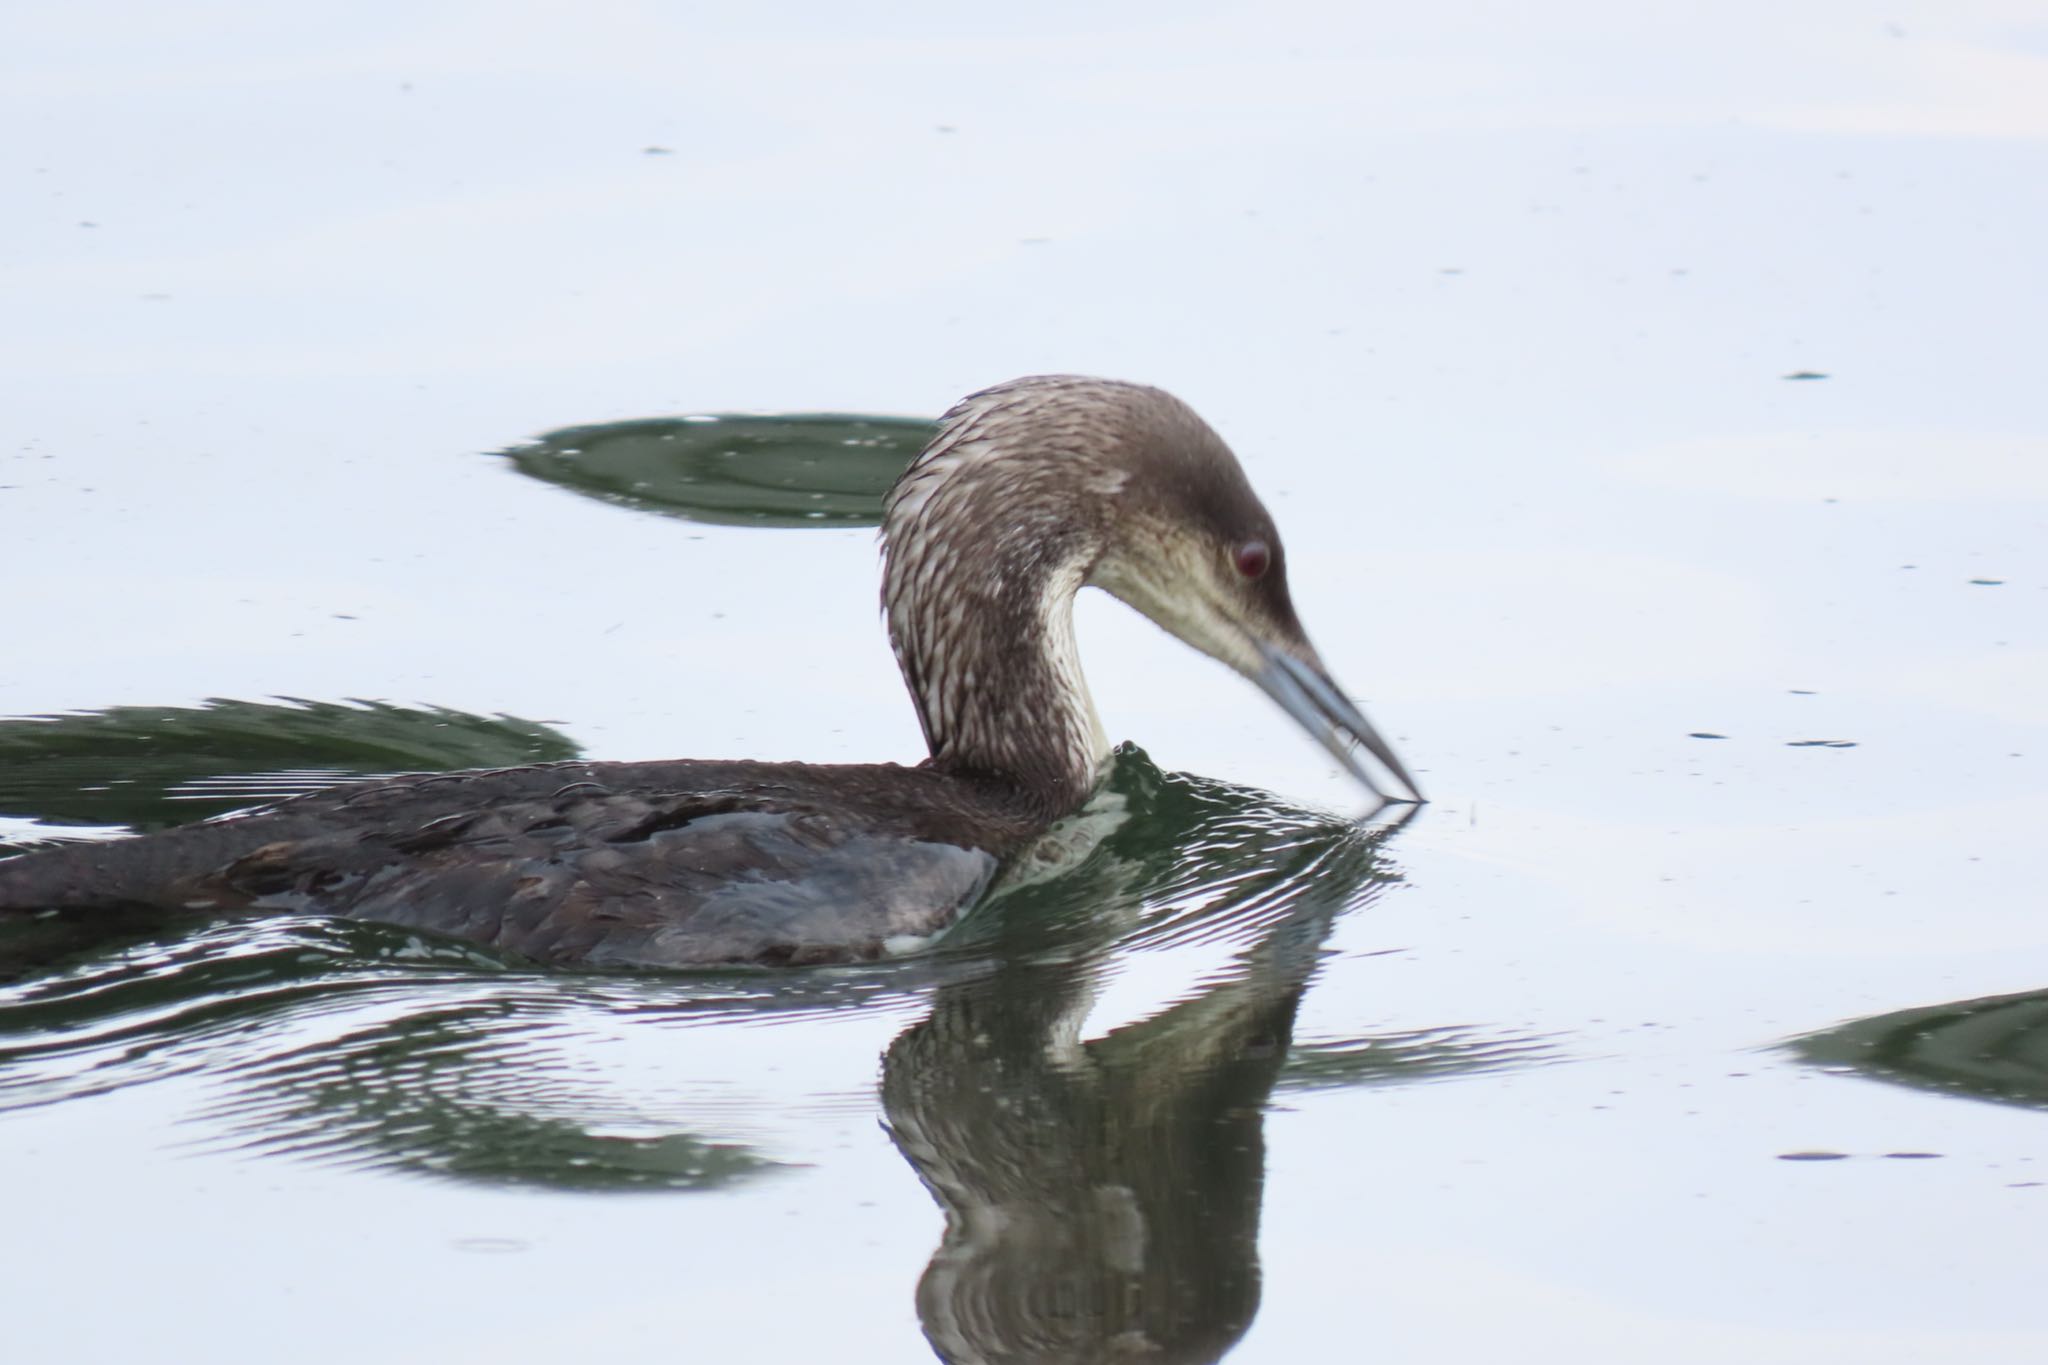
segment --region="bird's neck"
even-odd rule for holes
[[[1109,749],[1081,670],[1073,626],[1073,600],[1085,576],[1090,555],[1077,539],[1027,517],[1009,517],[1000,526],[982,526],[974,540],[924,538],[916,525],[892,528],[884,581],[884,605],[893,647],[917,708],[933,762],[938,769],[1012,785],[1052,817],[1077,809],[1092,791]]]

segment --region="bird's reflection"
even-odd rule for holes
[[[1166,865],[1154,858],[1137,881],[1231,887],[1143,933],[1250,938],[1226,967],[1171,1007],[1085,1043],[1079,1029],[1109,959],[1104,951],[1074,955],[1030,942],[1032,928],[1046,923],[1029,904],[1004,907],[1024,930],[1005,939],[989,976],[939,988],[930,1015],[897,1038],[885,1061],[882,1095],[889,1132],[945,1213],[945,1233],[918,1286],[917,1308],[930,1344],[946,1362],[1214,1361],[1246,1331],[1261,1298],[1257,1241],[1264,1177],[1263,1113],[1288,1055],[1294,1020],[1334,915],[1369,898],[1386,878],[1374,856],[1389,831],[1271,819],[1249,800],[1230,815],[1217,811]]]

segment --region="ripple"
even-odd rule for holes
[[[1269,1034],[1318,968],[1329,926],[1397,880],[1384,852],[1393,832],[1291,807],[1265,793],[1157,770],[1139,751],[1123,750],[1103,795],[1071,825],[1047,875],[1006,887],[930,951],[885,963],[800,970],[617,974],[540,971],[474,947],[402,929],[301,914],[191,921],[54,916],[0,923],[0,959],[16,977],[0,983],[0,1110],[57,1104],[182,1076],[198,1086],[175,1145],[470,1182],[574,1190],[705,1190],[800,1166],[807,1125],[840,1124],[875,1105],[875,1093],[848,1089],[843,1065],[784,1068],[821,1045],[872,1047],[931,1024],[934,1011],[1014,1032],[1019,1056],[1062,1056],[1066,1011],[1132,955],[1208,954],[1156,1016],[1091,1046],[1102,1065],[1132,1066],[1132,1084],[1196,1085],[1230,1039]],[[1526,1061],[1534,1045],[1473,1030],[1307,1047],[1282,1084],[1335,1084]],[[747,1040],[760,1027],[800,1030],[789,1039]]]
[[[1415,1082],[1565,1062],[1561,1034],[1506,1032],[1478,1026],[1446,1026],[1342,1040],[1296,1042],[1277,1085],[1296,1090]]]

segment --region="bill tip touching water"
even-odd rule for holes
[[[1100,587],[1253,682],[1384,803],[1423,799],[1405,765],[1332,678],[1294,612],[1281,537],[1227,445],[1183,402],[1153,387],[1072,376],[1033,376],[977,392],[954,406],[884,500],[882,602],[887,629],[930,751],[918,767],[687,760],[645,763],[566,763],[357,783],[299,797],[247,815],[115,842],[55,849],[0,862],[0,910],[134,908],[203,913],[309,908],[453,935],[540,961],[621,967],[860,960],[941,931],[985,893],[1007,860],[1089,799],[1111,752],[1078,661],[1071,606],[1081,587]],[[1390,797],[1371,776],[1368,757],[1398,785]]]

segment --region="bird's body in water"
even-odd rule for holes
[[[421,928],[552,963],[645,966],[861,960],[906,949],[947,926],[988,887],[1002,863],[1087,800],[1110,753],[1075,652],[1071,603],[1082,586],[1100,586],[1256,682],[1371,787],[1351,748],[1361,743],[1415,796],[1414,781],[1324,670],[1292,609],[1279,536],[1226,445],[1188,407],[1156,388],[1050,375],[1009,382],[962,400],[887,495],[884,518],[883,614],[931,753],[920,766],[691,761],[559,764],[359,783],[314,793],[253,813],[125,840],[44,851],[0,862],[0,911],[144,908],[207,913],[296,908]]]

